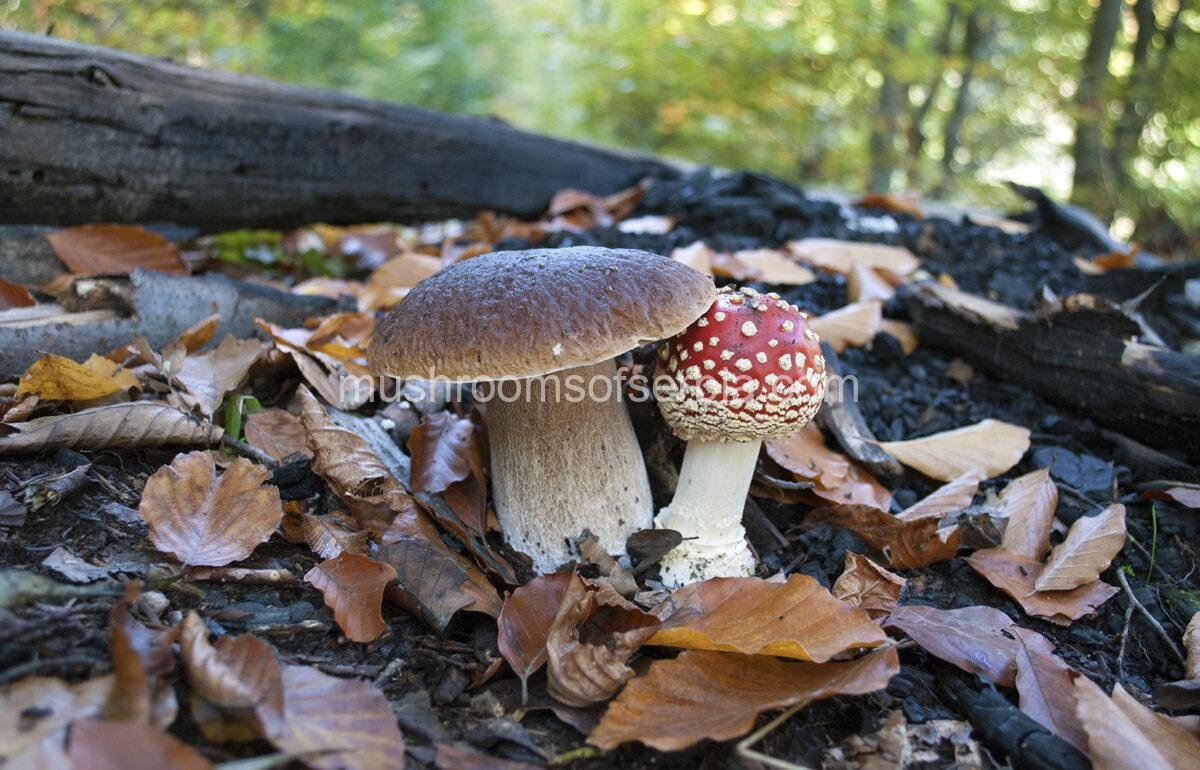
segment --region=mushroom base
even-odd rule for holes
[[[686,540],[663,557],[661,565],[662,580],[667,587],[675,587],[714,577],[748,576],[754,574],[756,561],[747,544],[742,523],[742,514],[762,440],[727,443],[693,440],[688,443],[680,473],[680,477],[672,503],[655,518],[656,527],[678,530]]]
[[[624,403],[614,360],[599,364],[562,371],[549,376],[520,381],[520,398],[507,403],[497,395],[486,402],[494,505],[506,540],[513,548],[530,556],[539,575],[550,572],[578,555],[569,541],[589,529],[609,554],[624,555],[627,536],[652,525],[653,507],[648,477],[634,430]],[[612,388],[587,390],[604,378],[609,378]],[[574,398],[573,383],[582,385],[584,398]]]

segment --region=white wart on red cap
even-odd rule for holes
[[[678,335],[665,342],[661,350],[657,395],[661,412],[678,437],[688,440],[743,442],[791,435],[810,421],[818,410],[824,394],[825,363],[816,334],[808,327],[806,314],[774,293],[763,294],[749,288],[733,289],[723,286],[709,310]]]

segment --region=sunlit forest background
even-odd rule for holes
[[[1116,233],[1165,250],[1194,250],[1200,228],[1200,5],[1191,0],[457,0],[0,0],[0,26],[172,58],[176,60],[454,112],[497,117],[520,127],[712,165],[760,170],[800,183],[857,192],[918,192],[931,198],[1003,209],[1016,203],[1001,182],[1015,179],[1085,206],[1110,223]]]

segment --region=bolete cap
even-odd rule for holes
[[[825,363],[816,334],[807,326],[807,315],[775,294],[761,294],[752,289],[723,287],[712,306],[683,332],[669,340],[660,351],[660,373],[666,375],[655,382],[660,411],[677,436],[686,440],[729,441],[744,442],[762,438],[781,438],[802,429],[816,414],[824,395]]]
[[[639,250],[590,247],[492,252],[454,264],[420,282],[378,325],[368,352],[372,370],[401,378],[442,378],[463,382],[532,377],[602,362],[648,342],[680,333],[710,305],[716,293],[711,278],[668,258]]]

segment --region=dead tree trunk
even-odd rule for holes
[[[1105,300],[1089,295],[1077,295],[1036,313],[1028,313],[931,282],[906,286],[898,292],[924,340],[951,351],[1002,380],[1022,386],[1049,400],[1087,414],[1101,423],[1155,447],[1185,451],[1194,458],[1200,454],[1200,358],[1131,341],[1139,332],[1138,324]]]
[[[555,191],[569,186],[608,194],[650,176],[673,173],[662,162],[522,132],[501,122],[466,118],[218,72],[199,70],[125,53],[12,32],[0,32],[0,222],[66,225],[91,222],[170,222],[210,229],[250,226],[286,227],[315,222],[407,221],[469,215],[488,209],[525,216],[540,214]]]

